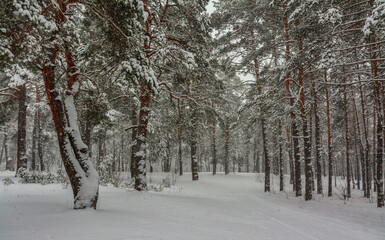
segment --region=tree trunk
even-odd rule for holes
[[[135,189],[139,191],[147,190],[146,167],[146,145],[147,129],[149,117],[149,112],[150,112],[149,108],[150,94],[149,90],[145,87],[142,86],[141,93],[140,104],[139,117],[138,121],[139,125],[138,126],[138,130],[136,140],[135,152],[134,156],[135,168]]]
[[[384,207],[384,193],[383,184],[384,186],[383,177],[383,121],[381,109],[381,104],[379,100],[378,102],[379,106],[377,112],[378,116],[377,121],[377,152],[376,156],[377,158],[377,177],[375,183],[377,186],[377,207],[381,208]]]
[[[216,119],[214,109],[214,101],[212,101],[213,120],[212,141],[212,157],[213,171],[213,175],[216,175],[217,155],[216,157]]]
[[[376,163],[376,136],[377,138],[376,129],[376,115],[377,111],[376,106],[377,102],[376,104],[373,104],[373,135],[372,133],[373,138],[373,142],[372,159],[372,173],[374,185],[373,187],[373,191],[376,192],[376,175],[375,171]],[[376,96],[376,93],[373,95]]]
[[[166,152],[164,168],[164,172],[170,172],[171,168],[171,162],[170,155],[171,151],[170,146],[170,142],[168,134],[167,133],[166,139],[167,137],[166,142]]]
[[[316,152],[315,156],[316,168],[317,190],[317,194],[323,194],[322,179],[321,156],[321,140],[320,125],[320,121],[318,111],[318,100],[314,76],[313,72],[311,72],[312,85],[313,99],[313,107],[315,126],[315,148]],[[324,170],[325,172],[325,167]]]
[[[6,131],[6,127],[4,124],[4,133],[3,142],[0,154],[0,166],[3,158],[3,154],[5,149],[6,141],[6,137],[7,133]],[[7,160],[6,158],[5,163]]]
[[[98,157],[96,163],[96,167],[99,174],[100,174],[100,166],[103,161],[104,161],[105,153],[104,149],[105,143],[106,133],[106,129],[100,128],[98,134]]]
[[[325,68],[324,73],[325,90],[326,98],[327,123],[328,135],[328,162],[329,160],[328,169],[328,197],[331,197],[332,195],[332,185],[333,169],[333,165],[332,146],[331,125],[330,120],[330,105],[328,88],[327,83],[327,71]]]
[[[246,148],[245,157],[246,172],[248,173],[250,172],[249,157],[249,148],[248,143],[245,143]]]
[[[131,149],[131,153],[130,170],[131,178],[135,178],[136,174],[135,154],[136,151],[135,146],[136,148],[136,143],[137,133],[138,129],[137,109],[133,108],[131,114],[132,127],[133,125],[132,132],[131,140],[132,138]],[[122,150],[123,148],[123,141],[124,139],[122,135],[122,137]],[[137,127],[135,127],[136,125]]]
[[[198,167],[197,152],[197,119],[195,105],[194,107],[191,119],[191,123],[192,127],[191,132],[191,167],[192,177],[192,181],[196,181],[199,180],[198,170],[199,166]]]
[[[18,125],[17,146],[17,161],[16,176],[19,176],[19,172],[22,168],[26,170],[27,168],[26,144],[26,116],[27,112],[26,97],[26,85],[24,84],[25,85],[18,86],[18,101],[19,105],[18,120]]]
[[[182,176],[183,174],[183,169],[182,152],[182,139],[183,127],[181,124],[178,129],[178,154],[179,170],[179,175]]]
[[[278,136],[279,142],[279,167],[280,185],[280,191],[283,191],[284,189],[284,180],[283,163],[282,141],[283,142],[282,136],[282,132],[281,121],[279,121],[278,126],[279,132]]]
[[[230,139],[230,117],[228,116],[226,116],[226,132],[225,147],[225,151],[224,168],[226,176],[228,173],[229,175],[229,153],[230,147],[229,143]]]
[[[377,207],[380,208],[384,207],[384,192],[383,169],[383,146],[384,142],[383,137],[383,119],[382,104],[385,100],[383,95],[383,85],[379,80],[375,81],[375,96],[377,111],[377,160],[376,158],[377,164],[377,176],[374,183],[377,187]],[[377,44],[372,44],[370,48],[371,54],[371,66],[373,78],[377,79],[378,75],[377,49]],[[376,35],[373,29],[371,36],[371,41],[374,43],[376,42]],[[371,0],[370,3],[371,7],[373,7],[373,0]],[[368,182],[370,186],[370,181],[368,181]]]
[[[299,69],[298,79],[298,84],[300,88],[300,99],[299,97],[301,115],[303,128],[304,155],[305,165],[305,200],[311,200],[312,196],[311,183],[312,175],[311,154],[310,145],[310,141],[306,117],[305,112],[305,96],[303,80],[304,76],[304,72],[302,64],[300,62]],[[299,35],[298,39],[299,45],[299,52],[302,56],[303,48],[303,43],[301,38]],[[300,21],[298,18],[296,21],[296,26],[300,26]]]
[[[41,120],[41,111],[39,107],[38,112],[37,125],[38,129],[37,144],[37,154],[40,164],[40,171],[45,171],[46,169],[43,158],[44,155],[43,150],[43,138],[42,133],[43,133],[42,129]]]
[[[264,154],[265,165],[264,163],[265,169],[265,180],[264,191],[266,192],[270,192],[270,164],[268,152],[267,141],[266,129],[265,122],[264,118],[261,119],[261,125],[262,137]]]
[[[345,151],[346,163],[347,183],[347,198],[351,198],[351,175],[350,156],[350,147],[349,132],[349,128],[348,109],[347,88],[347,84],[344,84],[344,106],[345,126]],[[344,65],[343,67],[343,75],[344,83],[346,83],[346,79]]]
[[[4,154],[6,162],[6,170],[12,171],[14,170],[13,161],[9,159],[8,150],[8,145],[7,141],[8,137],[8,134],[7,131],[4,137]]]
[[[67,48],[65,49],[67,65],[69,71],[67,74],[68,87],[67,91],[60,93],[56,87],[55,71],[55,66],[56,58],[59,47],[57,46],[53,49],[46,49],[46,55],[43,64],[43,75],[46,93],[51,110],[55,126],[57,133],[59,146],[62,160],[70,181],[74,196],[74,209],[82,209],[90,207],[95,208],[97,203],[99,186],[98,185],[98,176],[97,172],[93,167],[88,155],[88,149],[81,139],[80,134],[79,127],[77,123],[77,116],[74,101],[74,96],[79,88],[79,83],[77,80],[76,68],[71,55]]]
[[[360,189],[361,189],[360,184],[361,179],[360,176],[360,161],[362,153],[362,147],[361,134],[360,129],[358,116],[356,104],[353,92],[352,93],[352,98],[354,114],[353,115],[354,137],[355,141],[355,145],[356,165],[356,170],[357,188]],[[357,147],[357,143],[359,148],[359,150]]]
[[[31,157],[31,167],[32,171],[35,171],[36,169],[36,154],[37,150],[36,145],[38,135],[37,131],[38,127],[38,123],[37,119],[38,117],[38,113],[36,109],[34,115],[33,131],[32,136]]]

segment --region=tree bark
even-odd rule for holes
[[[17,146],[17,159],[16,176],[19,176],[19,172],[22,168],[26,170],[27,168],[26,144],[26,116],[27,112],[26,97],[26,85],[24,84],[25,85],[18,86],[18,92],[17,94],[19,106],[18,117],[18,125]]]
[[[313,107],[315,127],[315,148],[316,152],[315,156],[316,168],[317,190],[317,194],[323,194],[322,179],[321,156],[321,140],[320,125],[320,121],[318,111],[318,100],[314,76],[312,71],[311,73],[312,84],[313,100]]]
[[[131,149],[131,153],[130,170],[131,178],[135,178],[136,174],[135,154],[136,151],[135,146],[136,148],[137,129],[138,129],[137,127],[133,127],[132,129],[132,133],[131,140],[132,138]],[[133,126],[137,126],[138,124],[137,113],[137,109],[133,108],[131,114],[132,127]],[[123,144],[123,135],[122,137],[122,146]]]
[[[279,132],[278,136],[279,142],[279,167],[280,185],[280,191],[283,191],[284,189],[284,180],[283,163],[282,141],[283,142],[282,136],[282,132],[281,121],[279,121],[278,126]]]
[[[225,151],[224,168],[226,176],[228,173],[229,175],[229,154],[230,142],[229,144],[230,138],[230,117],[228,116],[226,116],[226,128],[225,147]],[[234,164],[233,165],[234,167]]]
[[[198,169],[197,150],[197,128],[196,109],[194,109],[192,115],[191,122],[192,126],[191,133],[191,167],[192,177],[192,181],[196,181],[199,180]]]
[[[216,119],[214,105],[214,101],[212,101],[212,105],[213,119],[213,124],[212,129],[213,127],[212,134],[212,159],[213,171],[213,175],[216,175],[217,155],[216,157]]]
[[[35,171],[36,169],[36,155],[37,149],[36,144],[37,140],[38,122],[37,120],[38,116],[38,112],[36,109],[34,115],[33,131],[32,136],[31,157],[31,167],[32,171]]]
[[[135,189],[139,191],[147,190],[146,167],[146,145],[147,129],[149,117],[149,109],[150,93],[147,87],[142,86],[141,92],[140,103],[139,115],[138,124],[139,122],[136,142],[134,159],[135,165]]]
[[[79,127],[77,123],[77,116],[74,101],[74,96],[78,90],[79,84],[77,79],[76,68],[68,48],[65,48],[66,52],[66,56],[67,66],[69,70],[67,77],[68,86],[66,92],[59,92],[56,87],[55,68],[56,57],[58,52],[59,46],[45,50],[45,57],[43,63],[43,77],[45,85],[45,90],[51,110],[58,138],[59,146],[62,159],[64,166],[69,177],[74,196],[74,209],[82,209],[91,207],[95,209],[97,204],[99,187],[98,184],[98,176],[97,172],[93,167],[88,154],[88,149],[81,139]],[[61,0],[59,3],[62,4]]]
[[[328,139],[328,187],[328,197],[331,197],[332,195],[332,185],[333,169],[333,165],[332,146],[332,137],[331,132],[330,113],[330,108],[329,93],[327,83],[328,83],[327,78],[327,71],[325,68],[324,73],[325,90],[326,98],[326,103],[327,119]]]
[[[351,198],[351,175],[350,156],[350,147],[349,132],[349,128],[348,109],[347,88],[346,81],[345,70],[343,66],[343,71],[344,77],[343,75],[344,83],[344,106],[345,126],[345,152],[346,162],[347,182],[347,198]]]
[[[178,128],[178,154],[179,170],[179,175],[182,176],[183,174],[183,169],[182,152],[182,139],[183,127],[181,124]]]

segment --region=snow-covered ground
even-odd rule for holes
[[[306,202],[301,198],[292,197],[292,193],[264,193],[261,177],[254,174],[217,175],[201,174],[199,182],[192,182],[190,173],[177,179],[176,186],[166,189],[162,192],[132,192],[111,187],[100,187],[100,196],[97,210],[73,210],[72,190],[63,188],[61,184],[42,185],[38,184],[19,184],[13,176],[14,172],[0,172],[0,240],[25,240],[64,239],[88,240],[109,239],[113,240],[154,239],[180,240],[195,239],[259,239],[291,239],[295,240],[306,239],[323,239],[354,240],[385,239],[385,209],[377,209],[375,204],[359,197],[345,202],[341,200],[318,197],[314,201]],[[1,178],[11,177],[15,183],[7,186],[3,185]],[[153,181],[161,181],[162,174],[154,174]],[[354,196],[360,196],[358,190]]]

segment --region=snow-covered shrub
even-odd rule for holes
[[[147,186],[147,190],[150,191],[159,192],[163,191],[164,188],[162,184],[148,184]]]
[[[25,171],[21,174],[20,172],[20,178],[19,182],[24,183],[39,183],[43,185],[55,183],[56,181],[56,177],[54,174],[45,172],[38,172],[34,171],[30,172]]]
[[[69,180],[67,175],[65,171],[63,170],[58,169],[56,175],[56,182],[58,183],[62,183],[67,185],[69,184]]]
[[[165,188],[170,188],[171,186],[171,180],[169,175],[168,175],[162,179],[162,181],[161,185]]]
[[[118,186],[119,188],[123,188],[128,190],[132,190],[133,191],[134,189],[134,185],[135,183],[134,179],[129,178],[127,179],[126,179],[120,182]]]
[[[19,182],[22,183],[39,183],[43,185],[57,183],[62,183],[68,185],[69,181],[67,175],[64,170],[59,169],[56,174],[55,174],[48,172],[42,172],[32,171],[30,172],[24,171],[20,173],[20,178]]]
[[[100,164],[99,170],[100,174],[99,178],[100,182],[101,185],[106,186],[111,183],[113,186],[118,187],[122,181],[121,177],[121,173],[113,170],[114,162],[112,155],[108,154],[103,160]]]
[[[13,184],[15,183],[9,178],[4,178],[2,181],[4,185],[8,185]]]
[[[164,188],[170,188],[171,186],[171,180],[170,175],[167,175],[167,176],[163,178],[161,183],[159,184],[149,184],[147,188],[148,190],[149,191],[160,192],[164,190]]]

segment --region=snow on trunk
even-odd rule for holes
[[[135,189],[139,191],[147,190],[146,167],[146,142],[147,128],[150,109],[149,108],[150,92],[144,87],[142,87],[141,95],[141,99],[138,122],[139,122],[134,151],[135,150],[134,158],[135,168]]]
[[[99,182],[98,174],[89,158],[88,147],[83,142],[80,133],[80,131],[77,120],[77,115],[74,103],[74,95],[67,92],[64,102],[64,106],[67,119],[67,125],[66,130],[68,139],[65,143],[65,147],[68,154],[68,159],[72,164],[76,173],[78,180],[77,193],[74,197],[74,208],[79,209],[91,207],[96,209],[96,203],[98,198]]]

